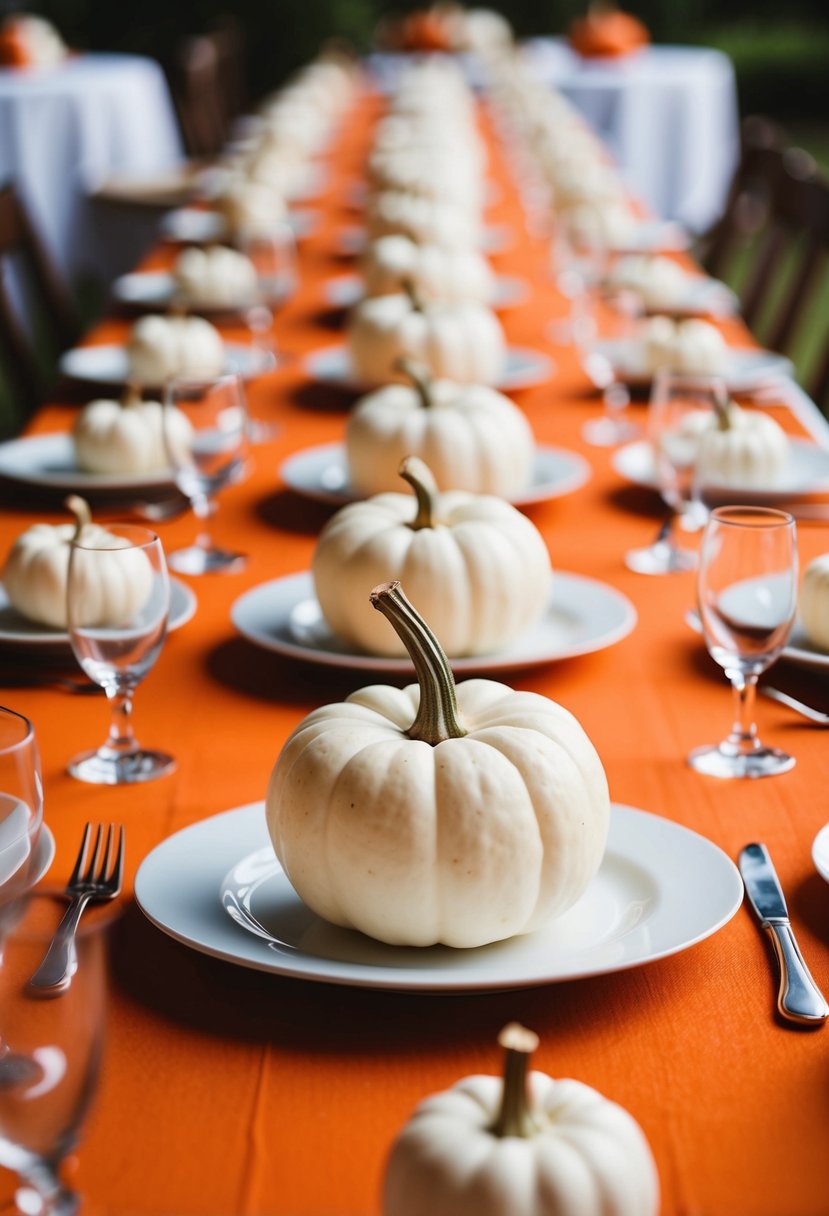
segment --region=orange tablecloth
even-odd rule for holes
[[[536,1066],[554,1075],[577,1077],[626,1106],[641,1123],[653,1147],[661,1177],[664,1216],[815,1216],[829,1212],[827,1030],[805,1034],[782,1026],[774,1015],[775,986],[767,943],[745,908],[717,935],[677,956],[628,972],[527,990],[467,996],[406,995],[319,985],[267,976],[208,959],[162,936],[129,901],[116,933],[108,1044],[101,1087],[78,1154],[76,1181],[91,1213],[125,1215],[376,1214],[383,1160],[393,1136],[419,1098],[468,1073],[498,1069],[497,1030],[509,1019],[519,1018],[542,1036]],[[586,452],[594,473],[583,489],[532,510],[558,569],[595,576],[628,594],[640,616],[634,634],[606,651],[513,676],[513,684],[557,698],[580,718],[605,763],[613,799],[694,827],[734,857],[748,840],[766,840],[788,893],[794,924],[816,979],[829,992],[829,892],[810,864],[811,841],[828,816],[829,755],[825,736],[771,702],[758,706],[764,736],[798,756],[793,773],[757,783],[702,779],[684,763],[691,747],[723,736],[732,718],[728,684],[683,621],[694,594],[690,574],[652,579],[628,573],[621,560],[625,549],[651,540],[661,513],[655,496],[621,483],[605,449],[585,449],[579,430],[599,409],[571,353],[556,349],[557,377],[519,396],[540,441]],[[103,739],[108,714],[102,700],[41,689],[4,689],[5,701],[33,719],[42,745],[47,819],[59,840],[52,880],[65,879],[86,818],[125,821],[130,879],[144,856],[168,834],[204,817],[263,797],[272,763],[289,731],[307,711],[371,680],[295,663],[255,649],[235,635],[228,612],[243,590],[282,574],[306,569],[325,510],[301,502],[281,486],[277,466],[290,453],[343,435],[343,402],[337,394],[311,383],[295,361],[250,389],[254,412],[282,423],[281,438],[255,449],[250,477],[222,495],[216,539],[244,545],[251,559],[241,575],[191,580],[200,604],[193,622],[169,638],[158,664],[137,693],[135,726],[143,743],[171,747],[180,762],[175,776],[149,785],[117,790],[79,785],[64,773],[70,755]],[[326,278],[349,269],[335,248],[338,227],[356,221],[347,199],[367,148],[372,103],[357,106],[327,162],[331,175],[315,233],[302,247],[302,290],[275,322],[281,348],[293,355],[340,341],[339,319],[329,314],[321,291]],[[544,330],[565,307],[543,275],[545,250],[523,234],[519,208],[496,149],[492,171],[507,187],[491,218],[509,225],[516,240],[496,265],[533,282],[532,299],[504,317],[511,342],[549,350]],[[34,517],[12,505],[0,515],[2,548]],[[168,549],[193,539],[195,523],[189,516],[160,528]],[[803,562],[829,547],[824,528],[801,528]],[[42,410],[36,430],[64,429],[73,417],[70,406]],[[99,327],[99,339],[124,333],[123,321]]]

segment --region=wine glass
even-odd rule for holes
[[[193,545],[169,554],[169,566],[177,571],[191,575],[238,570],[245,565],[245,555],[215,547],[205,523],[216,511],[216,493],[243,476],[248,440],[248,423],[244,387],[239,376],[231,372],[213,379],[174,378],[168,381],[165,389],[164,416],[165,443],[177,486],[188,499],[203,528]],[[180,417],[183,413],[189,425],[189,440],[183,442]]]
[[[17,1211],[28,1216],[70,1216],[80,1209],[80,1197],[60,1183],[61,1162],[74,1147],[94,1093],[102,1052],[105,999],[105,928],[112,919],[112,910],[88,913],[76,936],[77,970],[68,986],[47,998],[27,983],[43,958],[67,905],[63,898],[35,892],[17,906],[17,918],[6,933],[0,976],[0,1034],[5,1047],[0,1050],[0,1165],[17,1173],[23,1184],[16,1193]]]
[[[698,575],[698,607],[706,645],[712,657],[725,669],[734,689],[735,721],[730,734],[721,744],[697,748],[688,759],[693,769],[715,777],[760,777],[786,772],[794,766],[796,760],[784,752],[762,745],[754,721],[755,692],[759,675],[781,654],[796,615],[798,568],[795,521],[792,516],[779,510],[744,506],[719,507],[710,514],[703,537]]]
[[[82,529],[71,545],[67,585],[68,634],[74,654],[87,675],[104,688],[112,711],[109,735],[102,747],[75,757],[67,767],[72,777],[95,784],[119,785],[152,780],[172,771],[176,762],[166,753],[140,748],[132,729],[132,702],[136,687],[154,665],[166,635],[170,596],[169,579],[161,541],[151,530],[135,525],[109,524],[104,535],[97,530],[90,535]]]
[[[611,355],[612,349],[632,340],[642,312],[641,298],[626,288],[609,287],[601,283],[587,288],[585,295],[592,319],[589,326],[582,326],[582,340],[577,339],[583,367],[592,382],[602,393],[603,414],[598,418],[588,420],[582,429],[582,437],[592,446],[613,446],[631,440],[639,434],[639,428],[621,415],[630,402],[630,393],[626,386],[617,379]]]
[[[551,253],[553,274],[557,288],[569,303],[569,315],[552,323],[548,330],[549,339],[560,346],[576,343],[581,349],[595,337],[595,315],[590,290],[603,279],[608,251],[597,241],[587,242],[572,230],[564,213],[556,217]]]
[[[29,720],[11,709],[0,707],[0,904],[5,905],[27,890],[37,876],[38,855],[37,850],[43,819],[42,783],[39,757],[34,728]]]
[[[716,377],[694,377],[663,372],[654,377],[648,416],[648,431],[654,459],[654,472],[661,497],[671,512],[656,541],[647,547],[631,550],[625,556],[625,566],[638,573],[656,575],[695,569],[697,564],[697,554],[677,545],[672,524],[677,517],[686,531],[699,531],[707,513],[697,493],[696,464],[701,433],[715,424],[718,406],[727,399],[724,383]]]

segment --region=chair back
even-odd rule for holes
[[[18,424],[23,422],[41,401],[49,383],[51,360],[77,340],[80,328],[71,296],[45,248],[26,208],[13,184],[0,185],[0,353],[2,365],[0,376],[8,387],[11,408]],[[48,344],[48,355],[42,348]]]

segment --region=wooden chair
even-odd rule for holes
[[[12,409],[18,423],[23,422],[42,400],[50,381],[51,363],[55,356],[73,344],[79,335],[80,325],[71,296],[44,246],[20,197],[11,183],[0,187],[0,356]],[[44,339],[49,343],[49,353],[44,357]]]
[[[186,39],[180,46],[171,73],[171,86],[181,126],[186,149],[191,157],[209,158],[220,152],[228,139],[233,121],[242,111],[246,103],[245,45],[241,26],[233,17],[227,17],[220,20],[210,32]]]

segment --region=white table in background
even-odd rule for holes
[[[88,274],[105,281],[133,264],[154,228],[129,230],[115,222],[116,231],[109,231],[108,221],[90,199],[88,193],[113,175],[150,175],[168,172],[182,160],[182,147],[172,101],[163,71],[154,60],[137,56],[107,53],[74,55],[55,68],[39,70],[0,70],[0,182],[13,181],[24,197],[44,239],[60,267],[71,279]]]
[[[546,83],[558,89],[575,105],[609,147],[625,175],[629,188],[659,216],[681,222],[695,232],[706,230],[720,214],[739,151],[739,122],[733,65],[725,53],[702,47],[652,46],[620,59],[585,59],[573,52],[562,39],[538,38],[526,43],[524,54]]]

